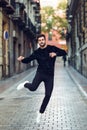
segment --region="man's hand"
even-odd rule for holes
[[[52,58],[56,56],[57,54],[55,52],[51,52],[50,54],[49,52],[49,56]]]
[[[19,61],[23,60],[25,58],[22,56],[20,56],[16,59]]]

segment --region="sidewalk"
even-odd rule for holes
[[[0,93],[4,92],[4,91],[15,84],[20,81],[25,77],[26,77],[26,75],[30,73],[36,69],[36,67],[33,67],[19,74],[16,74],[16,75],[6,79],[0,81]]]
[[[70,66],[65,68],[67,69],[67,71],[71,77],[74,82],[75,82],[79,89],[86,98],[87,98],[87,78],[86,78],[83,76],[77,71],[72,67]]]

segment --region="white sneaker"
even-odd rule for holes
[[[17,86],[17,90],[19,90],[23,89],[25,84],[30,82],[28,81],[26,81],[22,83]]]
[[[41,116],[42,114],[38,112],[37,111],[37,115],[36,122],[39,123],[40,123]]]

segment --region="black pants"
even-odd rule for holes
[[[39,85],[43,80],[45,87],[45,96],[43,100],[42,104],[40,108],[40,112],[39,110],[40,113],[44,113],[45,110],[50,99],[52,92],[53,88],[54,76],[52,76],[44,74],[37,72],[35,76],[35,78],[34,78],[32,83],[25,83],[27,84],[23,85],[31,91],[35,91],[38,87]]]

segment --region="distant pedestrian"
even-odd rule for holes
[[[56,57],[57,56],[61,56],[66,55],[66,52],[65,51],[54,46],[50,46],[46,44],[46,38],[44,34],[39,34],[41,35],[38,35],[37,39],[39,46],[39,48],[34,51],[29,57],[24,58],[23,56],[19,56],[18,58],[18,62],[19,61],[26,64],[32,61],[33,60],[37,60],[38,64],[38,68],[37,69],[36,74],[31,84],[29,81],[26,81],[18,85],[17,90],[22,90],[20,89],[26,88],[30,90],[31,91],[35,91],[43,80],[45,87],[45,96],[44,98],[36,119],[37,123],[41,122],[40,121],[41,116],[44,112],[47,106],[51,96],[53,90],[54,78],[54,68]]]
[[[68,56],[68,66],[70,66],[70,58]]]
[[[63,58],[63,64],[65,68],[66,65],[66,55],[65,55],[61,58]]]

